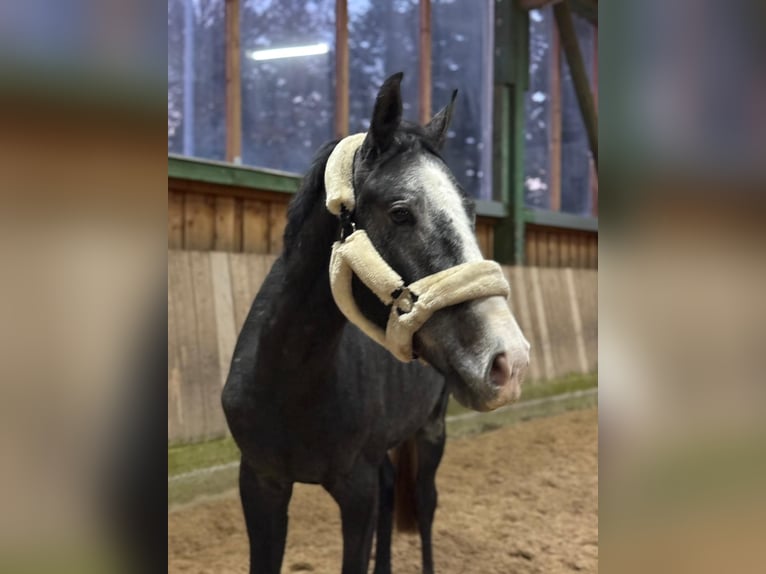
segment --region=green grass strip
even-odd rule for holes
[[[231,437],[227,437],[198,443],[172,446],[168,447],[168,476],[172,476],[200,468],[204,468],[227,463],[239,459],[239,449]]]

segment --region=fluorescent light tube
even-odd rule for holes
[[[329,47],[327,43],[318,43],[318,44],[299,46],[280,48],[249,51],[249,57],[257,61],[261,61],[277,59],[298,57],[325,54],[329,52]]]

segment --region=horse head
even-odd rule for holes
[[[346,230],[336,248],[357,229],[364,231],[365,251],[357,247],[356,260],[369,258],[367,278],[353,276],[353,298],[359,321],[375,327],[366,330],[391,350],[391,332],[401,328],[395,310],[401,315],[410,311],[412,299],[404,309],[396,307],[403,286],[414,285],[429,289],[433,309],[419,315],[424,319],[403,336],[406,353],[410,350],[445,375],[455,397],[464,405],[477,410],[491,410],[518,398],[529,360],[529,345],[507,305],[507,285],[497,265],[484,261],[474,233],[475,221],[474,202],[466,195],[440,155],[452,116],[456,92],[449,103],[424,127],[402,120],[401,73],[386,79],[377,96],[369,130],[338,144],[351,147],[346,162],[339,177],[347,177],[351,210],[333,195],[336,184],[328,179],[328,208],[337,211]],[[448,298],[461,289],[469,295]],[[432,303],[441,297],[449,303]],[[487,288],[482,290],[485,272]],[[460,281],[470,284],[466,291]],[[385,289],[375,283],[386,283]]]

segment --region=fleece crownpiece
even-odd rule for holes
[[[443,308],[471,300],[493,296],[509,297],[510,288],[497,262],[487,260],[464,263],[433,274],[406,285],[400,275],[393,270],[377,251],[364,230],[359,229],[333,244],[329,271],[332,294],[338,307],[348,320],[401,361],[408,362],[413,359],[412,340],[414,335],[435,312]],[[341,140],[329,157],[325,173],[326,205],[329,212],[339,215],[345,210],[350,213],[355,205],[352,175],[354,154],[364,140],[365,134],[357,134]],[[384,304],[391,307],[385,331],[362,314],[352,294],[352,279],[355,274]]]
[[[353,163],[356,150],[361,146],[367,133],[358,133],[342,139],[336,146],[328,159],[324,175],[326,194],[326,207],[333,215],[340,216],[343,206],[351,213],[355,206],[355,196],[353,186]]]

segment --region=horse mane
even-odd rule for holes
[[[289,205],[283,243],[283,251],[285,256],[289,256],[297,242],[299,234],[305,223],[316,207],[318,201],[324,202],[325,197],[324,174],[328,158],[340,139],[336,139],[322,145],[315,155],[310,168],[303,178],[298,191]]]

